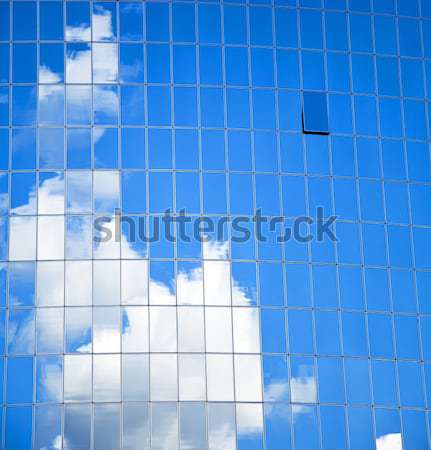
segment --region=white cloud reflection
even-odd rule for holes
[[[314,376],[304,376],[302,377],[292,377],[291,382],[291,396],[292,402],[305,403],[315,403],[317,398],[317,390],[316,381]]]
[[[123,236],[121,252],[123,256],[134,260],[126,262],[129,266],[122,276],[123,290],[122,302],[132,306],[122,309],[119,305],[111,307],[93,308],[93,342],[91,342],[91,322],[83,321],[70,329],[67,335],[68,347],[75,352],[108,352],[120,352],[120,328],[122,336],[122,349],[127,352],[148,351],[148,306],[147,288],[151,299],[155,299],[158,305],[172,305],[167,307],[158,307],[158,320],[163,328],[163,312],[172,309],[175,317],[177,313],[177,297],[171,281],[150,278],[147,283],[148,264]],[[189,271],[186,266],[177,274],[176,287],[180,294],[178,304],[203,305],[203,282],[205,278],[205,308],[212,309],[216,306],[225,305],[224,309],[229,315],[232,295],[243,299],[242,304],[247,304],[247,296],[238,283],[232,282],[231,277],[230,263],[221,259],[226,257],[228,243],[210,241],[203,244],[205,255],[213,260],[205,260],[202,266],[198,264],[191,266]],[[234,390],[241,401],[261,401],[260,358],[258,354],[241,356],[236,363],[237,385]],[[88,400],[91,390],[91,368],[87,359],[67,357],[65,363],[65,400]],[[165,354],[153,360],[151,379],[158,379],[152,400],[177,400],[177,357],[173,355],[172,363],[166,364]],[[244,343],[253,343],[253,348],[244,347],[243,351],[260,352],[258,309],[234,308],[245,312],[241,316],[241,330],[237,344],[240,350]],[[61,179],[54,177],[41,185],[39,195],[45,196],[42,203],[60,205],[62,198]],[[233,376],[234,369],[232,344],[221,350],[225,352],[225,358],[212,360],[212,374],[224,371],[227,363]],[[261,424],[255,413],[244,411],[243,434],[260,432]],[[112,180],[107,189],[101,187],[97,192],[103,202],[116,196],[117,181]],[[211,394],[211,401],[222,401],[232,396],[226,394],[225,389],[214,389]],[[34,325],[28,324],[27,338],[21,333],[20,341],[31,345],[34,334]],[[177,346],[177,333],[165,337],[171,342],[165,342],[163,348],[176,350]],[[229,428],[219,430],[217,440],[232,440]],[[197,374],[192,368],[186,372],[190,380],[201,378],[201,367],[196,365]],[[315,389],[311,382],[302,380],[298,383],[306,390]],[[100,247],[94,251],[99,256],[114,255]],[[47,242],[42,254],[52,254],[51,246]],[[75,287],[80,292],[80,276],[74,276]],[[201,385],[198,398],[205,398]],[[53,286],[52,293],[47,292],[47,299],[59,286]],[[45,377],[44,384],[49,384],[51,377]],[[73,290],[74,286],[69,283],[66,289]],[[50,320],[45,326],[55,326]],[[109,225],[114,233],[113,220]],[[228,338],[232,342],[232,330]],[[114,257],[120,257],[116,250]],[[12,329],[11,336],[17,335]],[[82,293],[82,297],[87,297],[87,293]],[[76,234],[77,244],[80,237]],[[193,397],[194,393],[190,391],[189,395]],[[87,264],[83,269],[89,269]]]
[[[402,442],[402,438],[400,433],[391,433],[389,434],[383,435],[376,439],[376,450],[401,450],[403,449]]]
[[[53,72],[49,67],[44,65],[40,65],[39,68],[39,83],[43,83],[52,84],[60,83],[62,81],[62,77],[57,73]]]
[[[43,180],[41,172],[38,190],[38,210],[39,214],[64,214],[64,204],[65,200],[64,195],[64,177],[62,173],[58,172],[56,173],[43,174],[45,176]]]
[[[112,12],[102,6],[103,5],[94,4],[93,9],[92,19],[92,23],[93,41],[107,41],[111,40],[115,38],[114,26],[113,21]]]
[[[67,24],[65,32],[66,40],[71,41],[90,41],[91,37],[91,29],[89,23],[80,23],[82,24],[68,25]]]
[[[266,400],[273,401],[283,401],[287,398],[289,398],[289,383],[280,379],[274,379],[276,380],[271,380],[271,382],[265,385],[264,390],[264,396]]]
[[[98,43],[93,45],[93,79],[95,83],[104,82],[116,82],[118,75],[118,48],[117,44],[104,44]]]
[[[62,439],[61,435],[57,435],[52,441],[52,442],[49,447],[44,446],[39,450],[61,450],[62,448]]]
[[[66,83],[91,83],[91,48],[89,44],[69,44],[66,57]]]

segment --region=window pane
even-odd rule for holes
[[[303,96],[304,106],[304,132],[315,133],[321,133],[325,134],[329,133],[327,110],[327,102],[326,95],[322,93],[308,92],[304,92]]]
[[[85,355],[66,355],[64,361],[64,393],[65,401],[73,401],[90,402],[92,398],[92,357]]]

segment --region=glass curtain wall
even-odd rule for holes
[[[0,355],[1,447],[5,449],[130,450],[424,450],[430,449],[431,365],[431,167],[430,163],[431,3],[427,0],[386,0],[116,1],[0,1]],[[190,240],[168,238],[180,236],[180,222],[171,222],[162,230],[161,220],[166,214],[186,217]],[[192,234],[194,222],[207,217],[204,240]],[[277,235],[286,228],[295,231],[290,239],[278,240]],[[256,212],[268,220],[257,233]],[[332,216],[331,234],[318,232]]]

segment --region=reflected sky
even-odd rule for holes
[[[66,40],[71,41],[87,41],[91,40],[90,16],[89,5],[85,3],[79,3],[67,5],[66,12],[66,23],[65,36]]]
[[[15,354],[32,354],[35,349],[35,318],[34,309],[22,310],[16,309],[10,311],[9,316],[8,341],[8,352]]]
[[[35,264],[32,262],[18,262],[9,264],[9,304],[12,306],[30,306],[34,305],[35,297],[35,286],[36,282],[35,273]]]
[[[280,0],[273,4],[106,1],[36,2],[0,2],[0,330],[0,381],[5,383],[0,441],[7,449],[130,450],[273,450],[346,449],[403,450],[428,448],[431,393],[430,296],[431,161],[428,146],[431,39],[431,8],[426,0]],[[232,222],[223,224],[224,216],[252,215],[258,207],[266,214],[284,216],[277,227],[294,224],[294,216],[311,215],[323,204],[326,215],[337,214],[337,243],[278,243],[268,224],[269,241],[256,242],[252,223],[248,243],[235,242]],[[94,219],[106,217],[105,227],[114,234],[117,207],[148,234],[156,231],[149,219],[169,209],[199,217],[209,214],[224,231],[223,238],[209,231],[206,242],[170,243],[165,239],[150,243],[133,240],[132,223],[122,223],[120,242],[96,242],[104,233],[94,228]]]
[[[117,29],[116,16],[115,5],[106,2],[104,3],[93,4],[92,19],[92,35],[93,41],[111,41],[116,39]]]
[[[401,434],[399,433],[391,433],[389,434],[383,435],[377,438],[376,441],[376,450],[402,450],[403,448]]]
[[[64,48],[63,44],[41,44],[40,49],[39,78],[39,83],[59,83],[64,81],[64,63],[63,58]]]
[[[91,49],[90,44],[72,43],[74,44],[67,44],[66,57],[66,83],[91,83]]]
[[[95,43],[92,48],[93,52],[93,81],[97,83],[106,82],[104,83],[117,82],[118,70],[118,48],[117,44],[107,44]]]
[[[63,379],[63,362],[61,357],[51,356],[46,357],[41,357],[37,358],[36,371],[37,384],[36,389],[36,398],[38,402],[43,403],[60,402],[62,401]]]
[[[60,172],[40,172],[39,175],[38,198],[38,214],[64,214],[64,205],[65,201],[64,194],[64,174]]]
[[[304,403],[315,403],[317,400],[317,391],[316,380],[314,370],[314,363],[312,359],[304,358],[299,358],[291,361],[291,378],[290,382],[291,388],[291,398],[293,402]]]
[[[47,85],[39,87],[38,101],[39,113],[39,123],[45,125],[64,125],[64,116],[65,94],[64,86],[55,86]]]

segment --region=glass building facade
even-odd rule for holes
[[[261,0],[145,2],[119,1],[0,1],[0,387],[0,447],[9,450],[39,449],[122,450],[423,450],[430,449],[431,366],[431,166],[430,162],[431,0]],[[179,239],[181,222],[170,222],[154,240],[162,224],[156,221],[167,216],[192,219],[184,226],[193,239]],[[205,226],[204,241],[191,232],[197,222]],[[291,239],[277,239],[284,229],[294,229]],[[257,212],[267,219],[257,234]],[[329,223],[334,235],[320,231]]]

